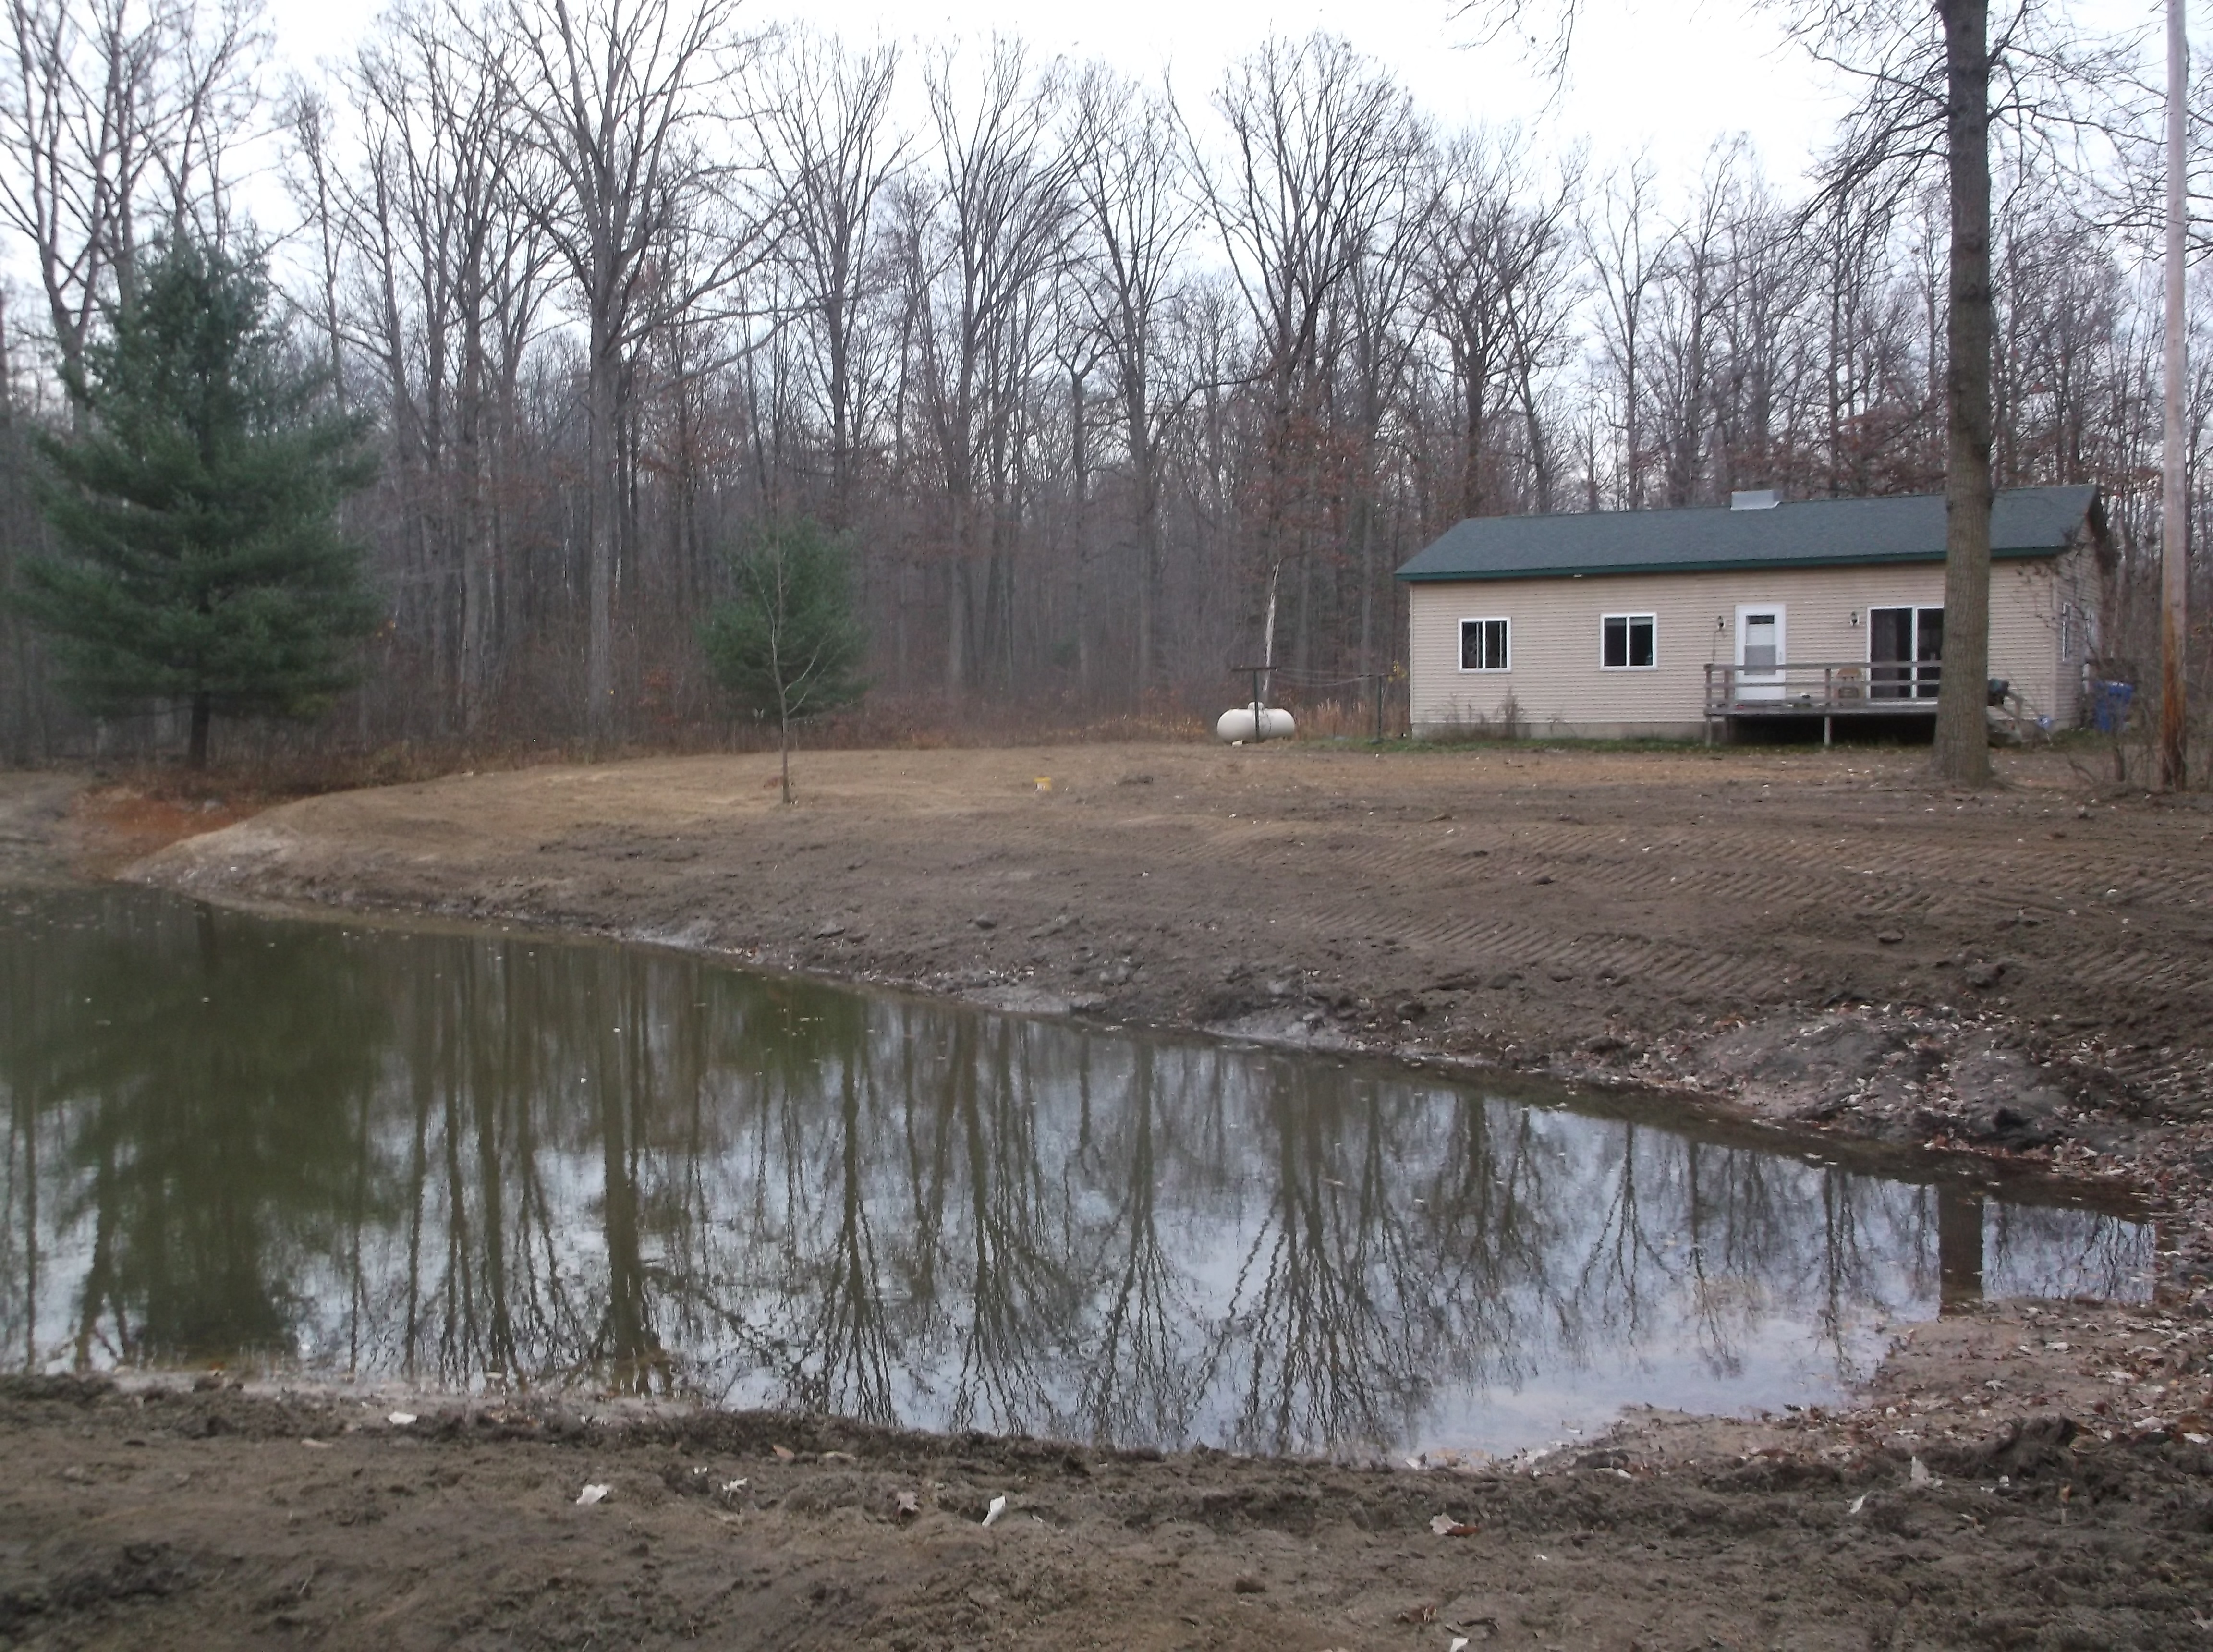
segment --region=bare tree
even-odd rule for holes
[[[296,82],[289,90],[283,116],[292,141],[294,166],[286,175],[296,204],[316,238],[319,313],[316,317],[327,351],[326,365],[334,396],[344,405],[344,345],[339,305],[341,231],[338,222],[337,185],[331,145],[332,111],[327,100],[317,90]]]
[[[296,136],[306,175],[295,186],[320,229],[333,352],[349,324],[357,346],[378,366],[392,452],[387,486],[396,491],[412,557],[396,597],[423,610],[438,724],[476,734],[490,704],[497,674],[499,611],[494,470],[506,335],[529,324],[549,252],[539,230],[540,183],[509,82],[470,48],[470,38],[446,10],[394,11],[359,52],[350,88],[366,153],[358,175],[334,178],[325,151],[320,111],[296,103]],[[347,248],[363,287],[350,324],[338,316],[338,247]],[[524,314],[505,312],[520,297]]]
[[[802,34],[789,37],[770,61],[763,103],[753,118],[767,192],[762,213],[777,229],[778,257],[790,274],[827,421],[830,481],[826,521],[841,528],[850,519],[858,428],[857,371],[871,272],[871,230],[880,195],[905,162],[905,144],[889,130],[890,106],[899,55],[893,46],[854,54],[836,40]]]
[[[1729,282],[1728,245],[1731,226],[1741,215],[1737,173],[1744,157],[1738,143],[1724,143],[1710,156],[1689,213],[1669,236],[1669,249],[1657,286],[1650,380],[1666,503],[1678,508],[1697,503],[1707,476],[1706,448],[1714,415],[1712,376],[1720,317]]]
[[[1070,158],[1050,142],[1061,89],[1056,76],[1033,76],[1017,44],[995,40],[972,96],[960,84],[957,63],[949,54],[929,66],[925,80],[942,172],[930,222],[910,241],[921,324],[918,334],[922,410],[934,448],[945,506],[946,686],[957,697],[991,653],[999,654],[1003,675],[1011,670],[1013,550],[1007,513],[1026,382],[1048,340],[1039,326],[1039,283],[1064,260],[1072,221]],[[979,613],[973,579],[979,552],[986,576]]]
[[[1942,0],[1928,11],[1899,6],[1894,0],[1829,0],[1801,15],[1797,27],[1819,55],[1862,72],[1871,90],[1837,150],[1829,180],[1831,192],[1859,189],[1941,151],[1949,188],[1945,377],[1948,436],[1945,623],[1934,761],[1939,775],[1956,783],[1980,787],[1991,778],[1984,706],[1987,674],[1990,512],[1992,505],[1990,363],[1993,338],[1990,253],[1990,95],[1992,58],[1988,0]]]
[[[1381,69],[1338,39],[1317,34],[1297,43],[1272,39],[1229,70],[1213,102],[1229,138],[1229,156],[1217,164],[1193,136],[1194,174],[1257,332],[1254,376],[1265,388],[1267,427],[1265,494],[1255,530],[1259,565],[1272,571],[1297,558],[1302,621],[1307,614],[1313,524],[1292,497],[1301,475],[1312,472],[1298,448],[1320,380],[1322,327],[1337,290],[1369,247],[1402,186],[1416,132],[1407,94]]]
[[[1384,508],[1381,448],[1390,412],[1399,402],[1409,364],[1420,343],[1411,299],[1417,283],[1417,262],[1431,198],[1428,167],[1420,164],[1430,148],[1426,134],[1413,131],[1392,170],[1394,196],[1380,213],[1343,286],[1337,315],[1344,345],[1338,418],[1348,469],[1344,539],[1357,583],[1355,670],[1363,680],[1374,675],[1379,519]],[[1302,604],[1302,627],[1311,620]]]
[[[1081,276],[1089,308],[1111,361],[1124,448],[1131,473],[1129,529],[1136,562],[1132,697],[1140,706],[1156,683],[1156,612],[1160,600],[1162,441],[1184,399],[1166,394],[1161,379],[1163,314],[1180,278],[1182,256],[1197,218],[1178,186],[1181,172],[1173,107],[1165,94],[1144,90],[1096,64],[1086,71],[1076,89],[1076,137],[1074,177],[1087,222]]]
[[[1860,79],[1865,94],[1834,149],[1828,170],[1827,193],[1908,190],[1941,156],[1948,196],[1945,362],[1947,540],[1946,617],[1933,764],[1940,777],[1964,786],[1988,785],[1991,777],[1986,718],[1993,426],[1991,365],[1995,335],[1991,254],[1993,126],[2009,137],[2015,154],[2051,154],[2088,126],[2076,101],[2112,76],[2112,48],[2090,47],[2041,0],[2006,0],[1994,20],[1989,0],[1937,0],[1933,8],[1887,0],[1774,0],[1814,54]]]
[[[1425,319],[1446,344],[1463,418],[1458,507],[1462,516],[1486,515],[1485,451],[1499,398],[1515,383],[1533,381],[1558,330],[1558,297],[1573,290],[1562,267],[1568,248],[1566,228],[1577,180],[1570,170],[1534,202],[1521,198],[1517,181],[1533,168],[1526,138],[1518,131],[1494,134],[1478,131],[1459,137],[1446,149],[1418,268]],[[1638,295],[1630,296],[1629,349],[1634,363]]]
[[[1672,248],[1673,234],[1657,222],[1658,212],[1653,198],[1654,172],[1649,159],[1641,157],[1606,181],[1598,219],[1584,231],[1600,296],[1600,344],[1619,382],[1622,442],[1619,489],[1622,507],[1634,510],[1643,505],[1644,428],[1641,421],[1645,390],[1648,312],[1652,292]]]
[[[129,289],[138,241],[150,227],[159,231],[191,223],[212,233],[223,226],[221,155],[230,130],[251,112],[254,75],[265,43],[249,0],[229,0],[211,15],[190,0],[99,0],[82,9],[65,0],[9,0],[0,113],[0,216],[33,247],[52,339],[70,384],[77,384],[83,351],[101,304]]]
[[[712,0],[680,13],[639,0],[509,0],[503,12],[478,26],[478,50],[503,70],[538,148],[558,183],[541,201],[540,219],[567,269],[585,330],[588,611],[585,696],[588,727],[602,736],[613,729],[613,626],[622,479],[619,429],[628,410],[629,357],[658,305],[685,312],[733,281],[756,251],[739,240],[680,276],[655,257],[670,234],[710,208],[724,173],[704,146],[716,96],[735,84],[735,0]]]

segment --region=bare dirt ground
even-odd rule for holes
[[[2142,1189],[2165,1215],[2158,1306],[1997,1303],[1909,1332],[1853,1410],[1747,1421],[1633,1413],[1611,1439],[1506,1466],[1356,1468],[1193,1454],[1157,1460],[1021,1441],[879,1435],[831,1421],[586,1409],[495,1410],[456,1400],[20,1381],[0,1387],[0,1643],[47,1645],[1149,1647],[1640,1647],[2199,1646],[2213,1629],[2213,1264],[2203,1194],[2213,1159],[2213,811],[2094,788],[2063,757],[2007,757],[2004,789],[1976,798],[1930,788],[1917,753],[1618,753],[1076,747],[1033,751],[838,753],[802,758],[800,808],[777,806],[771,759],[700,759],[533,771],[312,799],[174,844],[128,875],[215,897],[489,917],[635,937],[999,1003],[1690,1090],[1783,1123],[2031,1160]],[[81,863],[112,860],[114,800],[81,795],[70,848]]]
[[[1921,1329],[1897,1352],[1863,1409],[1757,1427],[1648,1415],[1588,1448],[1482,1473],[1191,1455],[1152,1459],[1033,1442],[886,1434],[829,1420],[414,1402],[395,1426],[391,1399],[255,1394],[227,1388],[18,1379],[0,1382],[0,1643],[46,1646],[590,1647],[1292,1649],[1608,1648],[2200,1647],[2213,1614],[2213,1456],[2198,1429],[2101,1429],[2092,1413],[2118,1371],[2155,1375],[2176,1403],[2206,1405],[2206,1326],[2168,1315],[2007,1304]]]

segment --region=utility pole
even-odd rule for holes
[[[2167,0],[2167,66],[2164,353],[2164,425],[2161,521],[2162,533],[2161,673],[2160,777],[2163,789],[2181,789],[2186,780],[2187,692],[2185,660],[2188,510],[2186,488],[2184,401],[2186,361],[2184,259],[2186,230],[2186,125],[2188,52],[2182,0]]]

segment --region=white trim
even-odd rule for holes
[[[1509,616],[1492,615],[1487,616],[1464,617],[1459,620],[1457,634],[1460,671],[1466,674],[1497,675],[1510,674],[1513,657],[1511,637],[1511,619]],[[1495,624],[1505,627],[1505,663],[1498,667],[1466,665],[1466,628],[1471,625],[1489,625]]]
[[[1656,671],[1660,668],[1657,637],[1657,613],[1652,610],[1601,613],[1600,670],[1607,672]],[[1615,619],[1626,621],[1625,656],[1633,655],[1634,623],[1640,619],[1650,622],[1652,647],[1650,663],[1640,666],[1631,662],[1612,667],[1606,662],[1606,629],[1607,623]]]

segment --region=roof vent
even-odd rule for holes
[[[1733,491],[1730,497],[1730,509],[1734,511],[1772,509],[1780,503],[1777,490],[1764,490]]]

